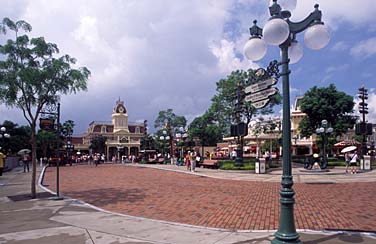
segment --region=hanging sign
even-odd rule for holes
[[[246,96],[245,99],[245,101],[250,102],[255,102],[266,99],[275,94],[278,92],[278,89],[274,87],[270,87],[270,88],[254,93],[250,93],[252,94]]]
[[[253,93],[264,90],[268,88],[277,83],[278,80],[275,78],[271,78],[264,80],[260,81],[257,83],[249,86],[245,88],[245,92],[246,94]]]

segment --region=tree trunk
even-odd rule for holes
[[[31,189],[31,198],[34,199],[36,198],[36,142],[35,138],[36,132],[36,123],[37,122],[33,121],[31,127],[31,135],[32,153],[32,170]]]

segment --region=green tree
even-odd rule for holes
[[[167,132],[174,134],[179,131],[180,127],[185,127],[187,123],[187,119],[183,116],[179,116],[174,113],[172,109],[168,109],[159,112],[157,117],[154,123],[154,127],[157,128],[161,129],[165,128],[169,131]]]
[[[96,153],[104,153],[105,148],[106,144],[107,138],[101,135],[94,137],[91,141],[91,143],[89,147],[91,149]]]
[[[307,116],[300,122],[299,127],[301,135],[308,137],[315,133],[316,128],[320,126],[322,120],[326,119],[334,131],[333,136],[336,136],[346,132],[348,128],[352,128],[356,121],[355,117],[350,114],[353,112],[354,104],[352,96],[348,95],[343,92],[337,91],[335,84],[330,84],[327,88],[314,86],[304,94],[304,96],[301,101],[300,108],[302,112],[306,113]]]
[[[5,120],[1,126],[0,127],[5,127],[6,129],[6,133],[7,133],[11,136],[9,139],[3,138],[2,143],[4,144],[2,145],[1,145],[6,153],[12,154],[16,154],[19,150],[23,149],[27,149],[31,148],[30,137],[31,139],[31,130],[29,126],[19,126],[18,124],[14,123],[11,121]]]
[[[249,69],[251,70],[246,71],[238,70],[233,72],[225,79],[219,80],[216,84],[217,88],[216,89],[217,93],[213,96],[211,105],[207,112],[209,116],[215,118],[215,122],[220,129],[223,136],[229,133],[230,124],[234,121],[234,115],[236,99],[236,91],[238,84],[244,87],[250,85],[244,82],[252,76],[254,76],[256,71]],[[259,113],[262,114],[268,114],[273,112],[273,107],[276,105],[281,103],[281,98],[280,94],[276,94],[270,98],[270,102],[265,108],[258,110],[253,107],[251,102],[244,102],[243,110],[243,114],[244,120],[247,124],[251,121],[252,117]]]
[[[61,141],[57,134],[53,131],[39,130],[36,136],[37,143],[38,149],[40,149],[41,152],[43,157],[49,157],[51,156],[50,153],[52,151],[56,148],[56,145],[60,145]]]
[[[66,138],[72,136],[73,132],[74,132],[74,128],[75,124],[74,121],[70,120],[65,121],[62,125],[61,132],[62,132],[62,136]]]
[[[36,130],[38,118],[42,109],[47,105],[56,104],[59,100],[61,94],[68,94],[87,89],[87,80],[91,72],[86,68],[73,69],[71,66],[75,64],[76,60],[68,55],[64,55],[55,59],[54,55],[60,52],[56,44],[46,42],[43,37],[29,38],[28,34],[19,35],[20,31],[31,32],[31,25],[22,20],[15,22],[8,18],[4,18],[2,24],[4,31],[10,30],[15,33],[14,39],[9,39],[5,44],[0,46],[0,53],[3,57],[0,61],[0,102],[4,102],[6,106],[20,108],[31,129],[32,161],[32,169],[31,194],[32,198],[36,198]]]
[[[205,113],[204,115],[197,117],[190,123],[188,133],[190,137],[191,138],[195,138],[195,137],[200,139],[200,143],[202,147],[202,148],[201,152],[203,156],[203,147],[206,146],[216,146],[217,142],[221,141],[222,137],[220,129],[214,122],[212,117],[208,114],[210,113]]]

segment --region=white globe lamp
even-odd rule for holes
[[[279,18],[275,18],[270,20],[266,23],[266,24],[263,29],[263,36],[266,43],[272,45],[279,45],[286,41],[290,33],[288,23],[284,20]]]
[[[248,40],[244,47],[244,53],[247,59],[254,61],[257,61],[261,59],[265,56],[267,49],[265,42],[261,39],[256,37],[249,40]]]
[[[316,24],[314,25],[309,27],[306,31],[304,35],[304,39],[305,45],[309,48],[314,50],[318,50],[323,48],[329,43],[330,39],[330,34],[328,29],[325,25],[321,24]]]
[[[301,45],[296,41],[292,41],[291,45],[290,46],[288,51],[290,60],[290,64],[293,64],[299,62],[299,61],[303,56],[303,50]]]

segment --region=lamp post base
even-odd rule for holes
[[[243,159],[239,157],[238,156],[235,160],[235,161],[234,165],[238,167],[242,167],[244,164],[243,163]]]
[[[237,155],[236,153],[236,157],[235,160],[234,165],[238,167],[242,167],[244,165],[243,160],[243,154],[242,149],[238,148],[236,150]]]
[[[297,244],[301,244],[303,243],[299,240],[299,236],[296,232],[296,235],[289,234],[289,235],[282,234],[277,232],[275,235],[275,239],[274,239],[270,242],[273,244],[281,244],[292,243]]]
[[[60,195],[57,195],[51,198],[51,199],[56,201],[63,200],[64,200],[64,197]]]

